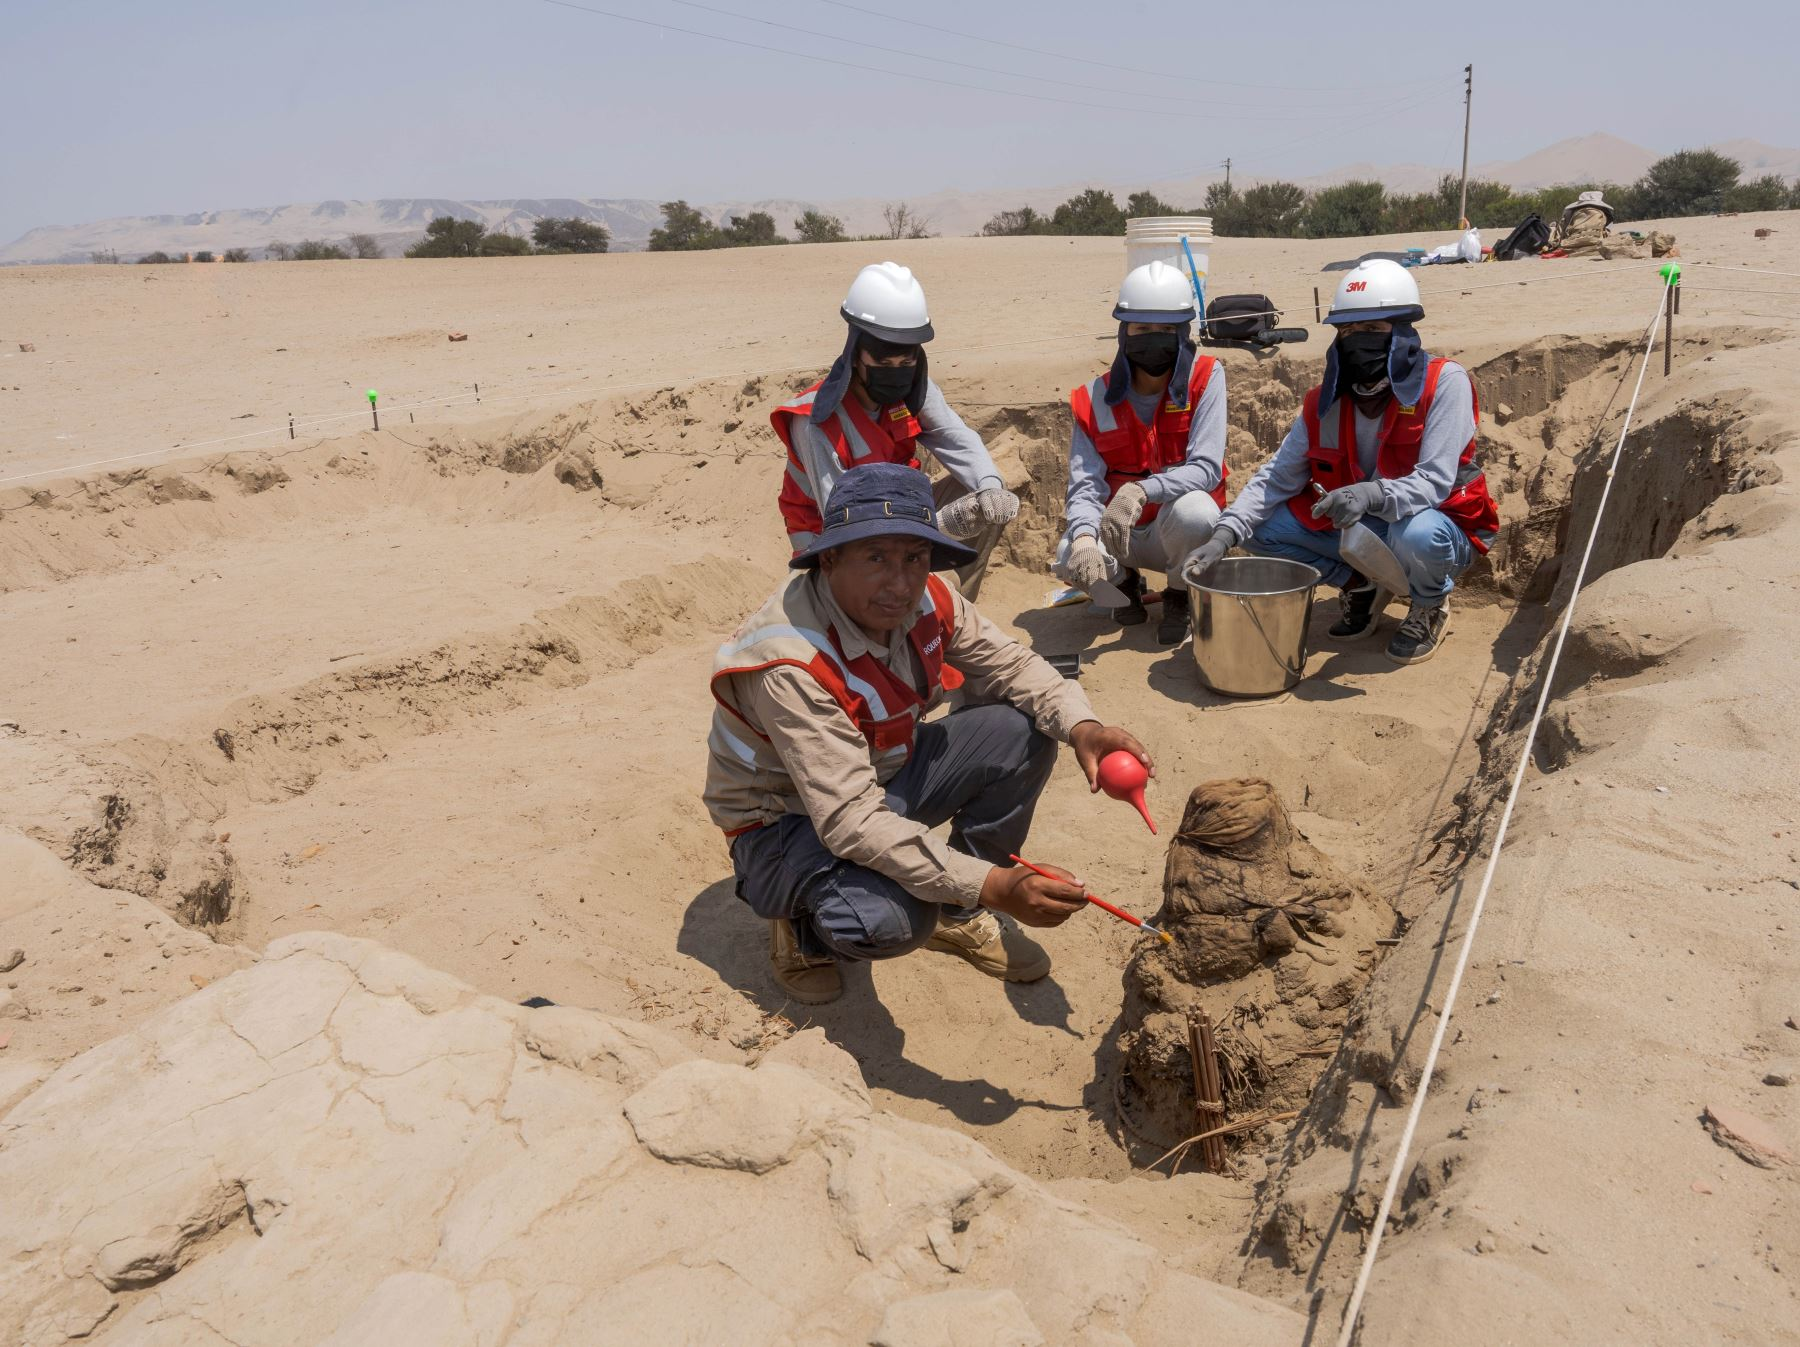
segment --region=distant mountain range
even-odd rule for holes
[[[315,239],[337,242],[352,234],[372,234],[392,257],[421,237],[429,220],[443,214],[480,221],[488,228],[526,236],[538,218],[574,216],[606,225],[618,250],[642,249],[660,220],[660,202],[644,199],[554,198],[498,201],[408,198],[310,203],[157,216],[122,217],[78,225],[39,227],[0,249],[0,264],[87,262],[94,253],[114,253],[124,262],[157,250],[175,254],[241,247],[260,257],[270,242]],[[933,234],[972,235],[998,211],[1029,205],[1045,212],[1085,187],[1105,187],[1120,198],[1145,187],[1180,207],[1201,202],[1217,174],[1149,182],[1092,180],[1038,188],[940,192],[907,197],[910,206],[929,220]],[[1660,154],[1609,134],[1597,133],[1560,142],[1519,160],[1474,164],[1470,175],[1528,188],[1587,181],[1628,183],[1640,176]],[[756,211],[768,211],[785,234],[804,210],[817,208],[839,216],[851,234],[878,233],[888,199],[855,198],[812,202],[782,199],[704,203],[696,207],[715,222]],[[1396,192],[1431,189],[1446,170],[1439,165],[1359,163],[1299,181],[1313,189],[1353,179],[1377,179]],[[1800,151],[1739,139],[1710,147],[1739,160],[1748,179],[1772,172],[1787,178],[1800,176]],[[1258,179],[1239,176],[1246,186]]]

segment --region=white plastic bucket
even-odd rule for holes
[[[1126,272],[1157,259],[1175,267],[1184,275],[1188,275],[1188,264],[1182,248],[1182,237],[1186,237],[1202,282],[1207,278],[1209,249],[1212,239],[1212,222],[1210,217],[1165,216],[1128,219],[1126,227]]]

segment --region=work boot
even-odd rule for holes
[[[1341,616],[1327,631],[1327,638],[1339,642],[1352,642],[1367,636],[1373,631],[1388,600],[1387,594],[1372,582],[1354,575],[1352,586],[1340,591]]]
[[[1422,662],[1430,658],[1448,633],[1449,603],[1445,598],[1434,603],[1413,600],[1407,616],[1387,647],[1387,656],[1396,664],[1404,665]]]
[[[1157,632],[1159,644],[1166,646],[1179,645],[1188,636],[1190,625],[1190,599],[1186,590],[1171,584],[1165,591]]]
[[[1122,626],[1132,626],[1144,623],[1148,615],[1143,600],[1144,587],[1141,574],[1136,570],[1125,567],[1119,580],[1115,582],[1116,586],[1127,598],[1127,603],[1124,607],[1113,609],[1113,616],[1116,623]]]
[[[832,1002],[840,997],[843,989],[840,972],[834,957],[809,955],[802,950],[789,920],[771,920],[771,958],[774,980],[793,1001],[808,1005],[818,1005]]]
[[[984,973],[1011,982],[1033,982],[1047,975],[1051,967],[1050,957],[1042,948],[1022,935],[1007,932],[993,912],[982,910],[975,917],[962,921],[951,921],[940,915],[935,932],[926,943],[925,948],[958,955]]]

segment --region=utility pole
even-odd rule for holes
[[[1228,195],[1230,191],[1230,182],[1231,160],[1229,157],[1224,161],[1225,173],[1224,189]]]
[[[1460,203],[1459,210],[1460,228],[1466,230],[1469,226],[1467,214],[1468,165],[1470,126],[1472,107],[1472,63],[1465,66],[1465,130],[1463,148]]]

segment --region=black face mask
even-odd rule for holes
[[[1172,371],[1179,357],[1179,339],[1177,334],[1168,332],[1153,332],[1128,335],[1123,338],[1122,344],[1127,360],[1134,368],[1152,376],[1161,376]]]
[[[899,366],[863,365],[861,371],[864,387],[876,404],[883,406],[904,401],[912,390],[917,374],[917,364]]]
[[[1374,332],[1347,332],[1338,337],[1336,344],[1339,361],[1347,381],[1352,387],[1373,385],[1387,378],[1391,334]]]

